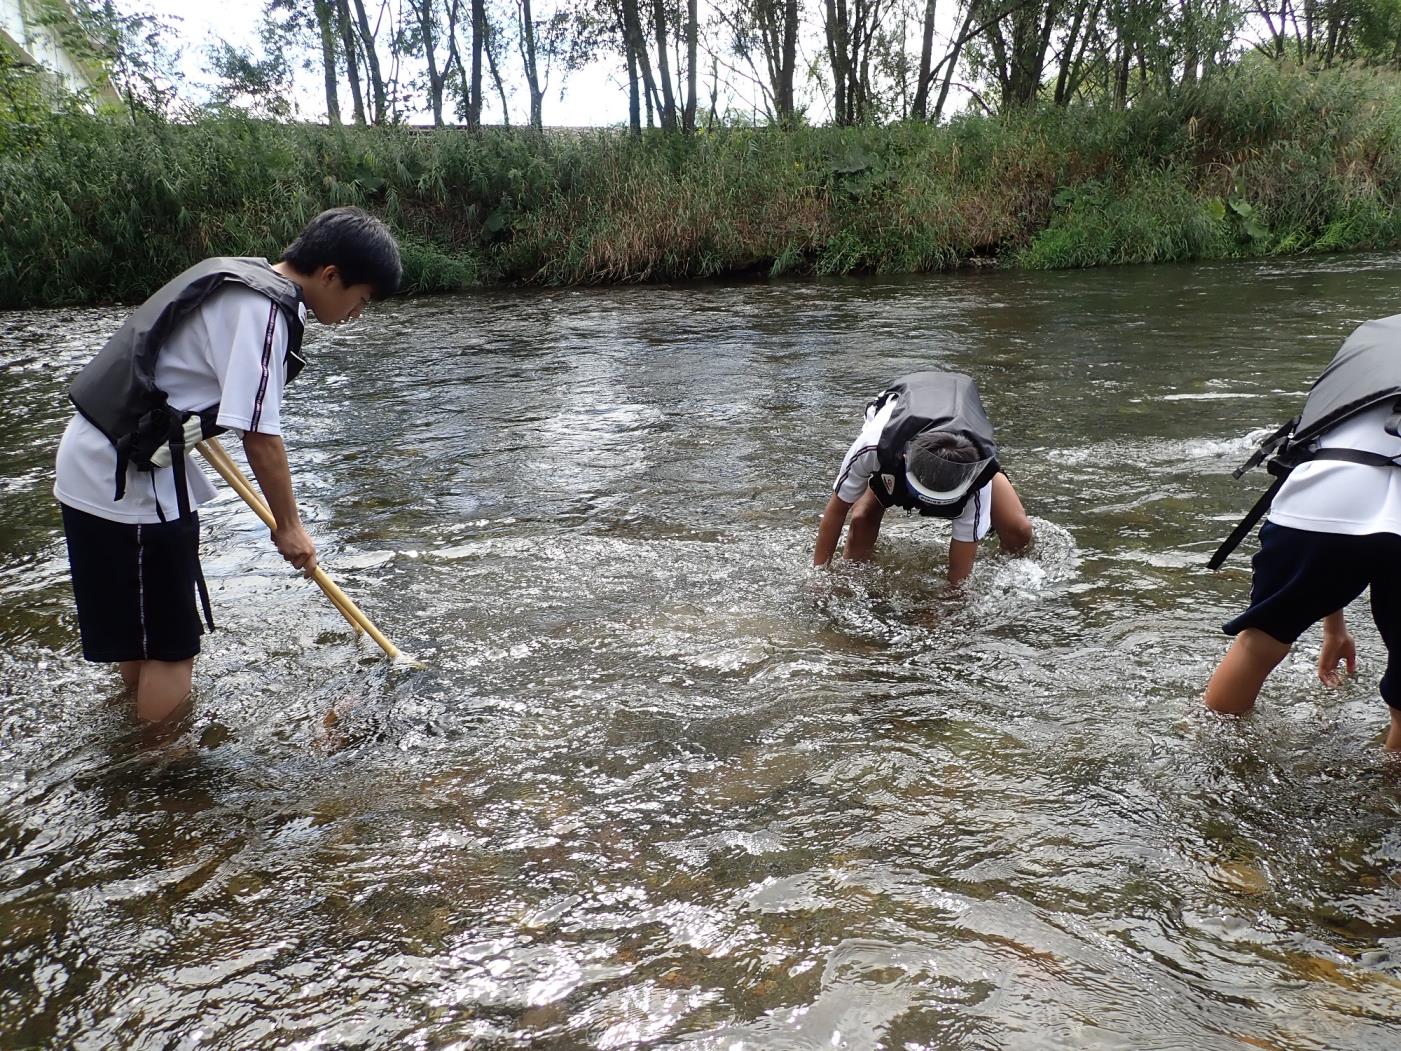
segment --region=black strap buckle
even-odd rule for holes
[[[1262,441],[1246,462],[1232,472],[1232,477],[1237,480],[1256,467],[1269,456],[1279,450],[1287,449],[1289,439],[1300,418],[1295,416]]]
[[[1398,399],[1393,405],[1391,414],[1386,421],[1384,425],[1384,430],[1389,434],[1395,437],[1401,437],[1401,399]]]

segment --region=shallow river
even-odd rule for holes
[[[294,477],[326,567],[423,669],[386,665],[308,583],[291,577],[251,513],[227,490],[205,513],[205,564],[220,625],[197,665],[197,709],[182,740],[160,750],[143,747],[112,673],[80,659],[49,469],[66,412],[62,385],[125,316],[116,308],[0,314],[0,1045],[70,1047],[1292,1048],[1395,1048],[1401,1031],[1401,769],[1380,753],[1382,644],[1358,602],[1359,676],[1331,692],[1314,679],[1318,629],[1305,636],[1246,722],[1203,716],[1198,695],[1248,590],[1250,543],[1215,577],[1203,561],[1265,482],[1230,480],[1256,429],[1283,421],[1354,323],[1401,310],[1401,256],[752,286],[477,295],[398,301],[341,330],[309,329],[313,364],[287,395]],[[930,367],[975,373],[1039,538],[1031,558],[1007,559],[987,540],[966,597],[942,587],[948,527],[890,515],[873,566],[809,569],[816,519],[865,401],[898,374]]]

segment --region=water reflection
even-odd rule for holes
[[[1273,676],[1258,715],[1243,724],[1200,713],[1196,694],[1223,646],[1214,631],[1245,599],[1248,559],[1213,577],[1199,566],[1258,488],[1229,480],[1255,429],[1282,421],[1352,323],[1390,311],[1393,257],[788,285],[481,295],[396,303],[349,329],[308,333],[314,364],[287,399],[296,479],[329,569],[425,670],[386,667],[305,582],[289,580],[259,525],[229,496],[208,511],[206,565],[222,626],[201,661],[199,705],[177,746],[154,755],[136,741],[110,676],[79,660],[47,467],[65,417],[61,383],[120,321],[120,310],[0,316],[5,411],[0,430],[0,1001],[0,1042],[22,1046],[1142,1047],[1391,1047],[1401,1000],[1401,766],[1379,754],[1381,645],[1369,623],[1358,630],[1362,674],[1334,693],[1314,683],[1315,635]],[[1039,536],[1032,558],[1005,559],[989,544],[962,599],[942,585],[946,533],[901,515],[889,522],[873,565],[808,569],[817,512],[866,399],[892,376],[926,366],[975,372]]]

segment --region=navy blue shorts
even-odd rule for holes
[[[115,522],[61,505],[84,658],[98,663],[142,660],[181,661],[198,655],[203,629],[196,606],[199,528],[198,515],[165,523],[142,525]]]
[[[1372,615],[1388,651],[1388,665],[1380,687],[1381,696],[1394,708],[1401,708],[1401,535],[1382,533],[1357,536],[1300,530],[1267,522],[1260,531],[1261,548],[1252,559],[1251,607],[1222,628],[1230,636],[1246,628],[1255,628],[1283,643],[1292,645],[1310,626],[1349,604],[1370,586]]]

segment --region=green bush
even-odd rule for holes
[[[311,216],[330,205],[358,204],[384,216],[402,239],[408,290],[441,291],[505,282],[560,285],[743,275],[927,271],[991,260],[1007,266],[1063,267],[1275,253],[1385,248],[1401,243],[1401,74],[1377,70],[1310,71],[1250,61],[1186,92],[1142,100],[1128,111],[1089,107],[1047,108],[1000,118],[961,116],[942,126],[728,128],[686,136],[649,133],[635,139],[614,131],[577,134],[281,125],[221,114],[188,124],[119,121],[76,112],[31,116],[24,134],[0,138],[0,307],[140,299],[184,266],[210,254],[277,254]]]
[[[1165,262],[1234,254],[1230,226],[1225,214],[1208,207],[1187,189],[1182,173],[1173,170],[1153,171],[1140,168],[1115,183],[1084,182],[1075,191],[1064,191],[1055,199],[1059,209],[1049,224],[1016,259],[1020,266],[1037,269],[1070,268],[1132,263]]]

